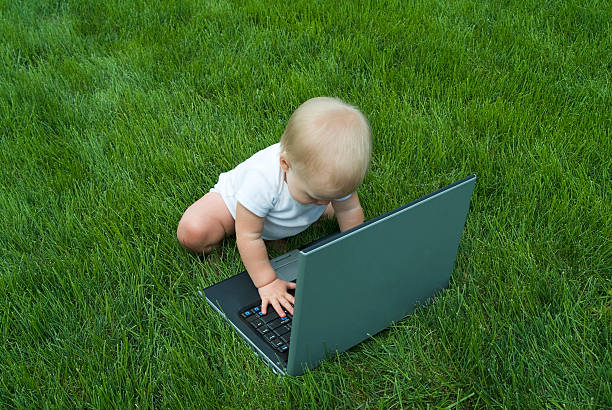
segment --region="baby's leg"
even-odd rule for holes
[[[224,237],[235,233],[235,222],[225,203],[219,193],[213,192],[209,192],[190,206],[183,215],[178,225],[177,232],[177,237],[179,241],[185,248],[198,253],[210,253]]]

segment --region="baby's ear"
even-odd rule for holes
[[[281,169],[285,172],[287,172],[289,170],[290,166],[288,159],[287,160],[286,155],[284,152],[280,154],[280,163]]]

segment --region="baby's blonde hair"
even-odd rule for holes
[[[294,170],[302,178],[309,178],[316,173],[324,173],[329,182],[339,192],[346,194],[354,192],[362,183],[370,163],[371,153],[371,132],[367,119],[357,108],[335,98],[327,97],[317,97],[308,100],[298,107],[289,120],[281,139],[281,149],[285,154]]]

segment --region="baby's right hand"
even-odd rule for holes
[[[267,314],[267,305],[271,304],[280,317],[284,317],[283,307],[291,314],[293,315],[294,296],[293,296],[286,291],[289,289],[295,289],[297,285],[293,282],[287,282],[276,278],[274,281],[258,289],[262,302],[261,309],[263,315]]]

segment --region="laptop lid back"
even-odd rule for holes
[[[298,273],[295,308],[287,370],[290,375],[301,375],[305,367],[312,368],[328,355],[344,351],[412,313],[416,306],[423,303],[448,285],[476,179],[475,174],[343,233],[326,238],[301,250],[298,260]]]

